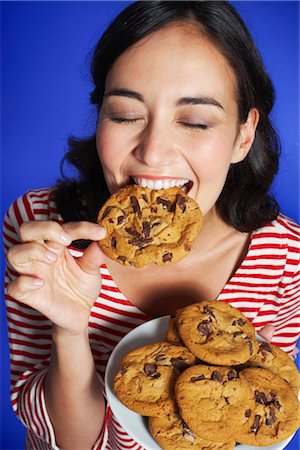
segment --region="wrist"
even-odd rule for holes
[[[54,324],[52,326],[52,338],[54,342],[57,342],[62,340],[66,341],[75,342],[73,343],[78,342],[87,341],[88,339],[88,330],[87,328],[79,331],[70,331],[63,328]]]

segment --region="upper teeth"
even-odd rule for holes
[[[168,179],[154,180],[142,178],[133,177],[134,182],[142,187],[146,187],[152,189],[165,189],[176,186],[180,187],[184,185],[190,181],[187,179]]]

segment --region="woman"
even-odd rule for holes
[[[12,339],[12,358],[18,360],[13,367],[13,385],[12,400],[16,412],[28,429],[27,448],[102,449],[122,448],[122,442],[134,444],[117,423],[104,400],[102,382],[108,357],[117,342],[131,329],[150,318],[172,313],[178,308],[200,300],[216,299],[228,302],[247,315],[259,333],[291,353],[298,337],[297,304],[299,297],[299,226],[278,213],[278,206],[268,191],[278,166],[278,141],[269,119],[273,103],[273,88],[257,51],[243,23],[232,7],[225,2],[137,2],[125,9],[115,20],[104,34],[95,50],[92,69],[95,86],[90,99],[100,109],[96,134],[89,140],[71,140],[66,159],[79,169],[80,179],[76,181],[65,180],[54,188],[27,193],[10,208],[4,223],[9,236],[7,301],[10,321],[17,339]],[[203,212],[203,225],[192,251],[181,262],[162,268],[150,265],[140,269],[122,266],[105,258],[97,243],[106,233],[95,222],[99,209],[109,195],[133,180],[154,189],[176,183],[188,185],[188,194],[198,202]],[[32,349],[31,354],[20,351],[24,342]]]

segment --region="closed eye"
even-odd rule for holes
[[[207,125],[199,123],[193,123],[183,122],[179,122],[186,127],[192,129],[205,130],[209,127]]]
[[[115,117],[111,117],[111,119],[114,123],[123,124],[128,124],[136,122],[141,119],[137,118],[131,118]]]

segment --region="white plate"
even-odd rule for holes
[[[133,439],[147,450],[159,450],[160,448],[151,435],[148,429],[146,418],[130,410],[120,402],[114,393],[113,386],[113,381],[116,374],[120,367],[120,362],[123,356],[130,351],[138,347],[163,340],[166,332],[169,316],[159,318],[148,321],[137,327],[126,335],[117,345],[114,349],[109,359],[106,370],[105,379],[105,386],[108,403],[113,413],[120,424]],[[238,444],[235,448],[239,450],[283,450],[287,445],[293,436],[279,443],[270,446],[260,447],[255,447],[242,444]]]

